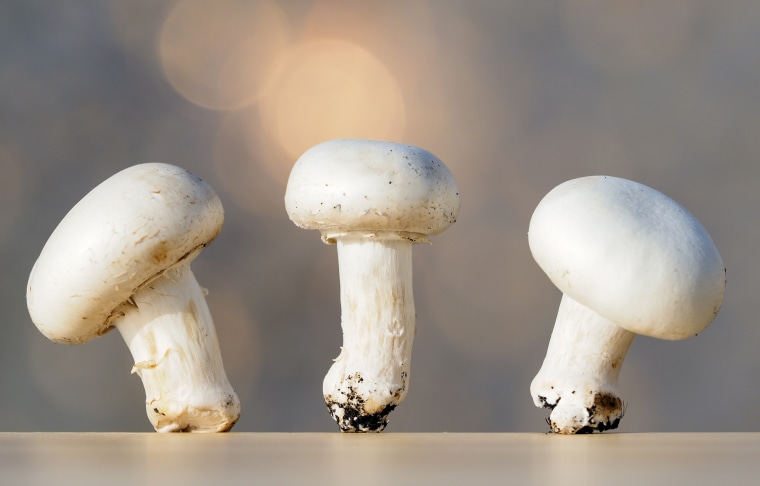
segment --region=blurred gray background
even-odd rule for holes
[[[687,207],[709,230],[728,267],[728,286],[723,308],[711,326],[695,338],[673,343],[640,337],[634,341],[620,376],[620,392],[629,405],[619,431],[760,431],[760,329],[758,319],[760,172],[760,2],[691,0],[449,1],[310,1],[97,0],[68,2],[10,0],[0,3],[0,309],[0,431],[150,431],[140,379],[130,373],[132,358],[117,331],[81,346],[53,345],[37,331],[26,311],[25,286],[34,261],[59,220],[90,189],[120,169],[156,160],[186,167],[211,183],[227,210],[223,233],[192,265],[201,284],[207,288],[229,378],[244,405],[236,431],[337,431],[321,400],[321,381],[341,343],[336,247],[322,245],[318,233],[299,229],[288,220],[282,199],[291,165],[306,148],[330,138],[351,137],[401,141],[428,149],[449,165],[463,197],[459,221],[429,245],[414,247],[414,276],[418,323],[409,396],[390,417],[389,432],[438,431],[547,431],[546,412],[533,407],[528,386],[542,362],[561,296],[532,260],[525,237],[533,208],[550,189],[568,179],[597,174],[629,178],[658,189]]]

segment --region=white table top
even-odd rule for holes
[[[354,485],[395,484],[615,484],[756,484],[760,475],[760,433],[681,433],[639,434],[609,433],[580,436],[562,436],[551,434],[388,433],[372,434],[310,433],[232,433],[223,434],[91,433],[0,433],[0,484],[201,484],[216,485],[245,484],[350,484]]]

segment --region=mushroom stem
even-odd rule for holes
[[[229,430],[240,416],[240,403],[225,374],[216,332],[205,298],[205,293],[193,275],[188,262],[181,262],[141,288],[117,312],[124,314],[111,322],[120,332],[131,352],[135,362],[132,372],[141,377],[145,389],[147,414],[157,432],[221,432]]]
[[[567,295],[563,295],[545,359],[541,368],[531,384],[531,395],[536,406],[553,409],[548,420],[553,432],[563,434],[588,433],[613,429],[617,427],[624,412],[623,402],[618,396],[616,388],[620,371],[626,354],[636,334],[616,325]]]
[[[408,385],[413,340],[415,332],[415,313],[412,285],[412,246],[415,239],[425,240],[422,235],[402,236],[395,232],[364,234],[357,231],[336,236],[324,235],[325,242],[337,242],[341,296],[343,343],[340,355],[335,359],[323,382],[324,399],[330,413],[343,432],[381,432],[388,423],[388,415],[406,396]]]

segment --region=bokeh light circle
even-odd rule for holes
[[[260,101],[262,126],[287,154],[294,160],[310,147],[326,140],[338,138],[362,138],[382,140],[399,140],[404,136],[405,108],[403,96],[399,85],[387,68],[367,50],[356,44],[342,40],[320,39],[302,43],[281,59],[274,89]]]
[[[271,71],[275,61],[286,46],[288,37],[288,28],[281,11],[274,2],[266,0],[222,0],[211,2],[200,0],[185,0],[178,3],[168,16],[162,28],[158,47],[166,78],[179,93],[191,102],[211,109],[230,110],[242,107],[256,101],[269,87]]]

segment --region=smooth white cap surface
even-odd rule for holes
[[[150,163],[133,166],[114,175],[96,187],[71,209],[50,236],[31,272],[27,288],[27,304],[32,320],[44,335],[55,342],[82,343],[107,331],[114,312],[141,287],[178,262],[194,258],[202,248],[216,237],[221,229],[224,217],[221,202],[208,184],[184,169],[166,164]]]
[[[330,231],[396,231],[428,235],[439,233],[455,222],[459,211],[459,193],[452,175],[444,164],[430,152],[413,146],[390,142],[362,140],[332,140],[312,147],[299,158],[291,171],[285,197],[286,209],[293,223],[303,228]]]
[[[725,288],[725,267],[718,251],[706,230],[686,209],[660,192],[636,182],[608,176],[592,176],[572,180],[559,185],[547,194],[536,208],[529,226],[529,244],[536,262],[563,293],[631,332],[666,339],[682,339],[702,331],[714,318],[721,306]]]

